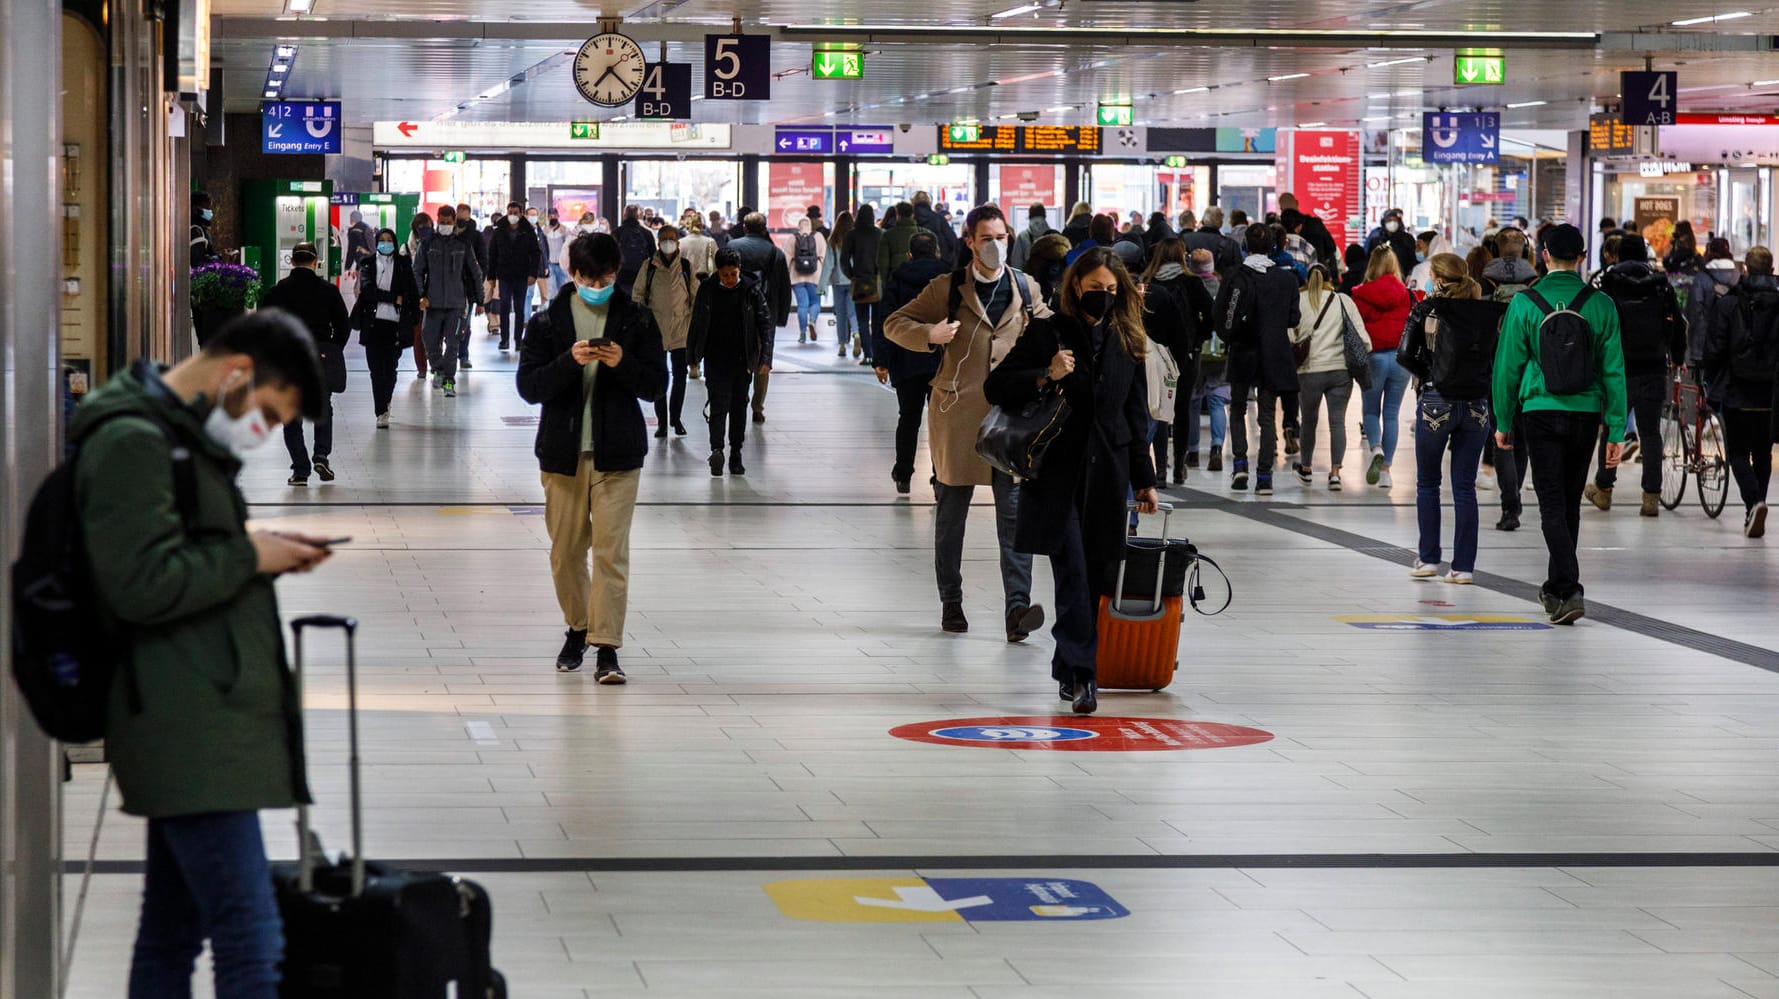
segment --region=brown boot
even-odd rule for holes
[[[1603,512],[1611,510],[1613,489],[1609,488],[1602,489],[1590,481],[1584,489],[1584,497]]]
[[[1642,492],[1641,499],[1640,516],[1653,518],[1660,515],[1660,494],[1650,492]]]

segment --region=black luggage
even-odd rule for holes
[[[352,855],[329,864],[310,830],[307,806],[297,809],[301,861],[273,865],[274,886],[284,926],[285,952],[280,993],[282,999],[506,999],[505,982],[490,962],[491,908],[487,893],[476,883],[438,873],[400,870],[363,860],[355,653],[356,620],[315,615],[293,621],[299,690],[303,674],[303,634],[308,627],[346,631],[352,839]]]

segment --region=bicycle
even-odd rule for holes
[[[1660,503],[1668,511],[1676,509],[1684,497],[1689,474],[1696,479],[1699,502],[1708,517],[1716,519],[1725,507],[1730,476],[1726,459],[1721,423],[1706,401],[1703,388],[1682,369],[1675,376],[1670,400],[1664,406],[1661,424],[1664,470]]]

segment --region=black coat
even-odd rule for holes
[[[932,233],[938,242],[940,260],[950,266],[958,263],[960,244],[956,231],[947,220],[930,206],[916,204],[914,208],[914,221],[922,228]]]
[[[1090,237],[1092,215],[1083,214],[1068,221],[1062,231],[1062,235],[1069,240],[1071,248],[1078,247]]]
[[[358,267],[358,295],[350,319],[350,327],[359,330],[361,345],[370,346],[377,308],[386,302],[397,306],[399,317],[396,322],[402,333],[410,333],[406,338],[398,334],[395,344],[399,347],[404,339],[411,340],[411,328],[419,317],[418,299],[419,295],[410,260],[406,255],[392,254],[394,268],[391,291],[385,293],[376,284],[377,260],[375,256],[363,260]]]
[[[1711,400],[1723,408],[1752,409],[1768,407],[1776,396],[1775,378],[1779,378],[1779,372],[1764,380],[1735,379],[1730,370],[1732,351],[1731,336],[1737,313],[1748,306],[1762,313],[1779,306],[1779,284],[1772,275],[1746,275],[1732,290],[1715,298],[1703,343],[1702,359]]]
[[[1389,245],[1396,256],[1402,274],[1405,278],[1413,272],[1418,262],[1416,258],[1416,239],[1403,227],[1392,233],[1380,227],[1373,231],[1365,246],[1368,255],[1380,245]]]
[[[1145,298],[1145,329],[1150,339],[1166,348],[1179,368],[1181,385],[1196,384],[1199,351],[1211,334],[1214,302],[1202,279],[1191,273],[1168,279],[1152,281],[1148,286]]]
[[[604,334],[624,350],[618,366],[600,369],[595,382],[593,403],[595,468],[606,473],[642,468],[647,451],[648,430],[638,401],[653,402],[663,395],[669,377],[661,337],[650,312],[634,303],[620,287],[610,300]],[[542,405],[535,450],[542,472],[574,476],[578,469],[585,399],[583,368],[570,353],[577,337],[571,309],[578,291],[571,283],[560,291],[545,310],[533,316],[528,325],[517,375],[518,393],[527,403]]]
[[[748,372],[757,371],[761,365],[769,366],[773,363],[776,325],[772,323],[768,305],[757,282],[744,272],[735,290],[722,289],[720,278],[714,276],[703,281],[694,299],[688,343],[688,363],[701,364],[714,374],[735,373],[724,371],[733,355],[727,348],[711,355],[712,338],[726,339],[734,335],[734,331],[724,328],[713,329],[713,325],[728,318],[716,315],[719,294],[740,294],[742,303],[740,335],[743,339],[743,354]]]
[[[1204,249],[1212,254],[1216,271],[1221,275],[1240,263],[1243,251],[1236,240],[1224,234],[1219,230],[1207,227],[1203,227],[1192,232],[1180,235],[1189,252]]]
[[[619,245],[621,262],[617,277],[618,288],[626,293],[630,292],[635,279],[648,259],[655,251],[655,240],[653,234],[637,220],[627,220],[620,224],[613,234]]]
[[[1004,408],[1020,407],[1040,396],[1039,384],[1059,348],[1073,350],[1077,369],[1060,383],[1072,409],[1065,425],[1045,456],[1042,477],[1020,483],[1014,549],[1024,553],[1047,554],[1054,552],[1072,511],[1077,513],[1095,593],[1109,590],[1110,569],[1122,558],[1126,535],[1128,489],[1148,489],[1157,485],[1147,439],[1150,420],[1144,363],[1128,355],[1116,333],[1108,330],[1104,350],[1095,364],[1091,330],[1079,321],[1060,314],[1034,321],[984,383],[987,401]]]
[[[1228,379],[1231,385],[1248,384],[1279,394],[1298,391],[1297,365],[1289,342],[1301,318],[1297,283],[1293,271],[1275,264],[1260,274],[1244,263],[1223,276],[1214,309],[1215,323],[1228,348]],[[1248,329],[1239,329],[1234,317],[1245,308],[1254,320]],[[1241,306],[1241,295],[1253,295],[1252,306]]]
[[[308,267],[298,267],[262,296],[259,308],[279,308],[294,315],[310,333],[320,347],[344,347],[350,339],[350,325],[348,312],[338,288]]]
[[[913,352],[896,344],[884,335],[882,323],[873,332],[873,360],[888,371],[892,386],[930,383],[940,367],[944,355],[942,351]],[[950,269],[940,259],[927,257],[907,260],[896,268],[883,291],[881,315],[888,316],[918,297],[931,282],[948,273]]]
[[[762,235],[749,234],[732,241],[729,247],[740,255],[742,270],[754,276],[760,283],[769,311],[775,322],[774,330],[788,321],[792,303],[792,295],[787,261],[783,252],[771,239]]]
[[[521,282],[536,276],[539,268],[540,253],[537,231],[524,217],[515,225],[509,225],[504,218],[493,229],[489,244],[487,275],[492,279],[508,282]]]

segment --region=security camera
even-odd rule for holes
[[[1039,120],[1040,113],[1036,111],[1026,111],[1017,113],[1018,120],[1027,122]]]
[[[907,133],[911,130],[912,126],[910,123],[902,123],[897,126],[902,133]]]

